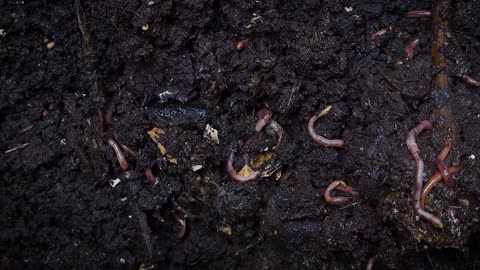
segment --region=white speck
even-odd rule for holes
[[[66,145],[66,139],[63,139],[59,142],[63,145]]]
[[[122,197],[124,198],[119,199],[123,202],[127,201],[128,198],[126,197]]]
[[[125,262],[126,262],[124,258],[120,258],[120,260],[119,260],[121,264],[125,264]]]
[[[476,158],[474,154],[473,154],[469,156],[469,159],[474,160]]]
[[[166,101],[165,99],[169,96],[173,95],[173,93],[167,90],[168,91],[165,91],[159,94],[159,97],[161,101],[162,102]]]
[[[132,215],[128,215],[128,218],[131,219],[132,217]]]
[[[349,13],[349,12],[353,11],[353,7],[348,7],[346,6],[344,7],[345,11]]]
[[[6,33],[4,29],[0,29],[0,36],[4,37],[4,35],[5,37],[7,33]]]
[[[154,5],[156,3],[154,1],[150,1],[150,3],[149,1],[147,5],[150,6]]]
[[[116,179],[110,180],[109,182],[112,187],[113,188],[114,188],[122,181],[118,178]]]
[[[193,171],[195,172],[203,168],[203,166],[201,165],[193,165],[192,168]]]
[[[212,127],[208,124],[207,124],[203,135],[207,142],[212,143],[219,144],[218,131]]]

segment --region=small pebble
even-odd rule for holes
[[[49,42],[47,45],[47,49],[53,49],[55,47],[55,43],[53,42]]]

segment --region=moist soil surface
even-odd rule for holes
[[[405,18],[405,11],[433,8],[429,1],[217,1],[213,0],[157,1],[18,1],[2,0],[0,11],[0,172],[0,269],[364,269],[372,256],[376,258],[373,269],[480,269],[479,194],[480,106],[479,89],[457,78],[456,69],[480,77],[480,1],[455,1],[448,10],[449,41],[444,47],[449,75],[449,95],[435,95],[432,85],[432,17]],[[462,171],[453,175],[457,186],[452,189],[440,182],[428,196],[426,210],[440,218],[445,226],[442,230],[415,215],[411,202],[415,179],[415,163],[405,143],[408,132],[423,120],[431,120],[435,127],[416,136],[425,165],[425,180],[437,172],[434,161],[445,141],[432,112],[445,101],[452,106],[457,138],[446,160],[447,166],[462,165]],[[328,185],[339,178],[361,194],[339,206],[325,203],[324,192]],[[313,141],[306,128],[310,117],[332,104],[331,111],[313,126],[319,135],[345,140],[344,148],[327,148]],[[231,151],[236,153],[233,168],[239,172],[245,161],[264,176],[245,183],[234,181],[225,168]],[[255,135],[256,113],[265,107],[274,112],[269,124]],[[122,168],[110,143],[110,138],[136,152],[123,151],[129,169]],[[414,37],[421,39],[413,59],[408,59],[403,46]],[[151,168],[156,184],[148,183],[145,169]],[[272,123],[276,123],[286,132],[282,139]],[[371,35],[385,27],[385,32],[372,40]],[[147,133],[155,127],[156,141]],[[186,234],[181,231],[182,221],[186,221]],[[346,196],[338,189],[333,196]]]

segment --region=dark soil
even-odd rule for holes
[[[412,207],[415,165],[405,143],[407,132],[424,119],[432,119],[439,97],[432,94],[431,18],[403,18],[405,11],[432,8],[428,1],[278,1],[155,0],[151,1],[81,1],[80,6],[86,16],[81,34],[77,10],[74,1],[24,1],[2,0],[0,10],[0,151],[0,269],[271,269],[364,269],[370,257],[378,256],[374,269],[480,269],[479,194],[480,90],[454,77],[457,63],[473,77],[480,78],[480,1],[457,1],[450,8],[451,42],[447,49],[452,95],[445,97],[453,106],[459,140],[446,164],[463,165],[463,171],[454,175],[458,187],[453,191],[441,182],[434,190],[426,208],[444,221],[443,231],[415,216]],[[247,183],[235,182],[224,167],[231,148],[238,148],[255,133],[256,111],[267,106],[273,111],[273,118],[289,134],[272,161],[283,168],[271,176]],[[322,195],[329,183],[340,178],[359,191],[362,195],[344,206],[327,205]],[[434,160],[444,141],[437,129],[421,134],[417,139],[426,165],[426,179],[437,171]],[[319,134],[346,141],[343,149],[325,148],[313,141],[306,130],[309,117],[332,103],[334,109],[314,126]],[[137,158],[126,154],[130,169],[124,173],[107,141],[111,137],[140,153]],[[276,144],[276,138],[265,130],[247,149],[253,160],[262,149]],[[412,61],[406,60],[403,45],[417,35],[421,40]],[[165,130],[160,140],[168,152],[164,156],[146,132],[155,127]],[[187,233],[182,239],[175,238],[179,228],[172,213],[187,217]],[[219,145],[203,136],[207,124],[218,131]],[[144,168],[151,166],[158,181],[156,185],[147,184]],[[369,37],[375,32],[390,25],[395,27],[373,41]],[[250,38],[242,52],[234,48],[243,38]],[[456,218],[448,217],[447,207],[458,206]],[[111,125],[104,116],[110,105],[114,108]],[[238,171],[243,164],[238,153],[235,167]],[[113,188],[110,183],[115,178],[122,181]]]

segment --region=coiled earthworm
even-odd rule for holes
[[[114,150],[117,157],[119,163],[121,167],[124,171],[128,170],[128,163],[125,158],[118,144],[111,138],[108,141],[109,144],[113,149]]]
[[[232,149],[229,156],[227,163],[227,170],[230,176],[235,180],[242,183],[250,181],[257,179],[260,175],[261,173],[257,171],[253,171],[253,173],[247,176],[244,176],[238,175],[233,166],[234,159],[235,157],[235,153],[233,149]],[[245,167],[246,165],[249,169],[248,162],[248,157],[245,163]]]
[[[406,141],[407,146],[416,163],[416,168],[415,185],[413,199],[413,207],[416,214],[423,219],[428,221],[432,223],[437,227],[441,229],[443,228],[443,224],[440,219],[422,209],[421,206],[421,199],[423,180],[424,164],[419,155],[420,151],[416,142],[416,136],[422,132],[423,130],[430,129],[432,126],[431,122],[427,120],[422,121],[422,122],[409,132]]]
[[[427,17],[431,16],[431,11],[429,10],[413,10],[415,11],[410,11],[404,14],[404,17],[411,18],[416,18]]]
[[[412,60],[414,56],[414,49],[419,45],[420,41],[421,40],[417,37],[415,37],[407,43],[406,43],[405,47],[405,51],[409,60]]]
[[[442,179],[442,174],[440,173],[436,173],[431,177],[427,183],[423,188],[421,196],[421,208],[425,210],[426,197],[427,199],[428,195],[431,191]],[[452,167],[448,168],[448,170],[449,174],[453,174],[461,170],[463,168],[460,166],[458,167]]]
[[[355,197],[359,195],[358,191],[357,191],[353,188],[347,185],[344,181],[340,180],[335,180],[328,186],[324,193],[324,197],[326,202],[330,204],[337,205],[342,205],[354,197],[332,197],[330,193],[335,189],[338,189],[351,195]]]
[[[452,188],[456,185],[445,163],[445,159],[452,147],[450,140],[446,140],[444,144],[444,146],[437,157],[435,161],[435,163],[439,172],[440,172],[444,181],[446,185]]]
[[[331,140],[317,134],[314,129],[314,125],[317,120],[327,114],[328,114],[332,107],[332,105],[330,105],[320,112],[311,117],[308,124],[308,131],[313,140],[318,143],[326,147],[335,147],[339,148],[343,147],[344,143],[344,141],[339,139],[335,139]]]
[[[273,114],[273,113],[270,109],[266,108],[264,108],[260,110],[256,113],[258,119],[255,127],[255,131],[258,132],[266,125],[271,118]]]
[[[461,78],[463,81],[469,84],[473,85],[477,87],[480,87],[480,82],[467,75],[462,75]]]
[[[176,210],[172,210],[171,212],[176,222],[180,227],[180,229],[177,233],[175,238],[180,239],[184,237],[186,233],[186,227],[187,229],[186,222],[186,216],[185,214],[184,218],[180,218]]]

